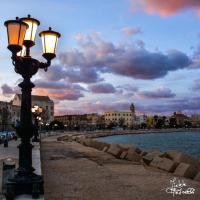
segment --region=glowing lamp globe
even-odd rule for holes
[[[41,32],[39,35],[40,35],[42,41],[43,51],[43,57],[48,60],[50,60],[54,58],[55,56],[56,58],[56,49],[58,41],[58,38],[61,36],[60,33],[53,31],[52,30],[50,26],[49,30]]]
[[[27,16],[29,17],[24,18],[20,18],[20,22],[21,21],[27,24],[29,27],[26,31],[26,32],[23,44],[28,48],[29,48],[35,45],[35,39],[37,28],[40,24],[41,23],[37,20],[33,18],[32,19],[30,15]]]
[[[16,18],[16,20],[9,20],[4,23],[5,27],[6,25],[7,30],[8,44],[8,48],[13,54],[17,54],[22,48],[27,28],[28,30],[28,25],[25,23],[19,20],[19,18]]]

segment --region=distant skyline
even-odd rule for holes
[[[100,112],[116,110],[128,110],[131,103],[135,104],[137,113],[156,114],[171,114],[176,111],[181,111],[188,114],[200,113],[200,0],[170,0],[166,1],[160,0],[111,0],[104,2],[97,0],[56,0],[38,0],[32,1],[2,0],[0,10],[1,15],[0,22],[0,100],[10,100],[19,89],[17,85],[22,77],[15,73],[10,59],[11,54],[7,48],[7,35],[4,21],[17,17],[23,17],[29,14],[42,22],[38,29],[38,33],[51,27],[62,34],[58,44],[57,56],[47,72],[41,71],[32,79],[36,86],[33,90],[33,94],[40,95],[47,95],[54,100],[56,115],[63,114]],[[37,35],[35,47],[31,50],[32,56],[42,60],[42,47],[40,39]]]

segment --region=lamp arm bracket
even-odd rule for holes
[[[44,69],[44,71],[47,71],[48,67],[51,65],[51,61],[49,59],[46,63],[40,62],[39,68],[42,69]]]
[[[12,58],[12,63],[15,67],[19,62],[20,64],[23,60],[23,58],[19,56],[16,55],[18,54],[12,54],[11,60]]]

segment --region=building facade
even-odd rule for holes
[[[125,126],[129,127],[133,126],[134,122],[133,116],[134,117],[132,112],[126,112],[114,111],[112,112],[105,112],[104,117],[105,115],[105,122],[108,126],[111,122],[112,123],[116,126]]]
[[[132,103],[130,106],[130,111],[125,111],[123,112],[119,111],[105,112],[104,116],[105,120],[105,122],[107,125],[108,126],[112,124],[114,126],[122,127],[126,127],[133,128],[136,124],[137,116],[136,118],[135,109],[135,105]]]
[[[12,125],[12,105],[8,102],[6,102],[0,101],[0,131],[3,131],[11,129]]]
[[[96,113],[91,113],[91,114],[73,115],[68,115],[56,116],[55,115],[54,120],[64,123],[63,124],[66,129],[97,129],[98,127],[102,127],[104,124],[104,118],[103,116]]]
[[[200,115],[196,114],[194,115],[192,115],[191,118],[191,122],[194,128],[195,127],[200,127]]]
[[[32,95],[32,107],[36,105],[42,108],[43,111],[42,112],[41,117],[43,122],[45,123],[49,123],[53,121],[54,119],[54,103],[48,96],[44,96]],[[20,108],[21,104],[21,94],[16,94],[11,102],[11,104],[13,107],[13,115],[15,111],[15,115],[12,116],[15,118],[15,122],[17,120],[19,116],[19,112],[17,112],[18,108]]]

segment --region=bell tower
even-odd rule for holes
[[[132,115],[132,121],[133,127],[136,121],[135,107],[136,106],[132,103],[130,106],[130,110]]]

